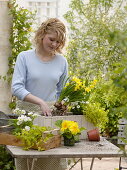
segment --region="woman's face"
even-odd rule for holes
[[[57,33],[53,32],[51,33],[47,33],[44,37],[42,41],[42,47],[45,52],[50,53],[50,54],[55,52],[58,47],[59,47],[60,43],[57,36]]]

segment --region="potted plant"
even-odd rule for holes
[[[50,127],[43,127],[36,125],[32,124],[36,116],[38,115],[32,112],[26,113],[26,111],[17,109],[16,108],[15,113],[19,114],[18,118],[16,119],[9,119],[9,124],[14,127],[13,128],[12,132],[8,134],[9,133],[0,133],[0,144],[11,145],[17,146],[21,146],[25,149],[27,150],[31,148],[41,150],[45,150],[60,146],[61,142],[61,138],[58,129],[54,129]]]
[[[103,128],[108,121],[108,115],[107,117],[108,111],[105,111],[105,108],[103,108],[99,105],[101,104],[96,102],[94,103],[88,103],[84,105],[84,115],[87,120],[92,123],[93,123],[93,125],[97,128],[92,131],[87,132],[88,137],[90,140],[94,140],[99,141],[100,139],[99,135],[99,131]],[[93,134],[94,132],[94,139],[92,139],[90,134],[92,133]],[[95,136],[96,134],[96,138]]]
[[[71,111],[73,111],[74,114],[75,112],[73,108],[72,110],[72,107],[74,108],[75,106],[75,109],[78,102],[78,106],[87,101],[90,95],[91,90],[95,87],[97,80],[94,80],[89,83],[87,82],[89,81],[83,81],[80,79],[74,76],[74,77],[68,79],[68,82],[66,83],[64,88],[63,89],[57,102],[54,104],[55,108],[52,113],[54,115],[56,112],[56,115],[66,115],[68,105],[69,106],[71,107]]]
[[[55,124],[57,126],[60,128],[61,135],[63,136],[64,140],[64,145],[67,146],[74,146],[75,142],[75,136],[81,134],[81,131],[86,129],[82,127],[83,128],[79,128],[78,123],[74,121],[66,120],[57,120]]]

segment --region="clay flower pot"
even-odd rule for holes
[[[96,127],[96,129],[91,130],[87,132],[88,137],[89,141],[100,141],[100,136],[99,131]]]

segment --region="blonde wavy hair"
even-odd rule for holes
[[[56,52],[61,53],[61,51],[65,44],[66,38],[66,28],[65,26],[59,19],[55,18],[51,18],[42,23],[40,27],[38,29],[35,34],[34,42],[35,46],[39,49],[41,47],[42,41],[42,40],[47,33],[56,32],[57,34],[58,40],[60,43],[60,44],[56,50]]]

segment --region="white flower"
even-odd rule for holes
[[[26,114],[26,111],[25,110],[21,110],[21,114]]]
[[[29,121],[33,121],[32,120],[31,118],[26,116],[24,119],[25,122]]]
[[[66,102],[69,102],[69,98],[67,97],[64,99],[62,99]]]
[[[77,108],[80,108],[80,105],[77,105]]]
[[[87,101],[84,103],[89,104],[89,102]]]
[[[33,116],[36,117],[39,115],[35,113],[34,112]]]
[[[23,121],[27,122],[28,121],[32,121],[32,119],[31,118],[24,115],[22,115],[19,117],[18,118],[19,121]]]
[[[28,114],[29,116],[34,114],[32,113],[34,112],[29,112]]]
[[[21,125],[22,123],[22,121],[19,121],[18,120],[17,125]]]
[[[18,108],[14,109],[13,112],[15,114],[19,114],[17,113],[21,110]]]
[[[25,126],[25,130],[28,131],[30,130],[30,127],[29,126]]]

